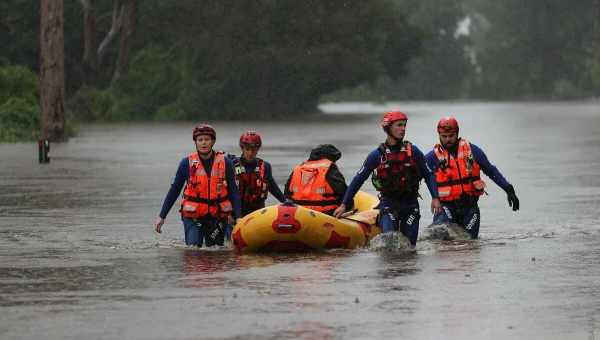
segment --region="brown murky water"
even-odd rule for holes
[[[152,232],[152,225],[180,159],[192,149],[191,124],[90,125],[81,128],[80,135],[64,145],[52,145],[50,165],[38,165],[35,144],[0,145],[0,339],[184,339],[217,338],[221,339],[454,338],[600,339],[600,102],[578,103],[404,103],[378,106],[353,103],[323,106],[330,114],[320,119],[265,123],[246,122],[214,123],[218,134],[217,147],[237,153],[237,136],[247,128],[261,131],[265,146],[259,155],[272,163],[276,179],[282,186],[292,166],[306,157],[310,148],[318,143],[332,142],[344,152],[339,165],[349,181],[366,156],[384,137],[377,124],[382,111],[396,106],[410,114],[407,138],[427,152],[436,141],[434,126],[441,115],[454,114],[461,121],[461,135],[480,146],[515,186],[523,209],[516,214],[509,210],[504,193],[492,184],[481,204],[483,222],[479,241],[447,243],[420,242],[414,254],[361,250],[306,254],[268,255],[237,255],[230,250],[195,250],[182,247],[182,227],[174,207],[160,236]],[[428,193],[423,189],[421,230],[431,221]]]

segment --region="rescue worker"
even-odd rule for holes
[[[507,193],[508,204],[515,211],[519,210],[519,200],[515,193],[514,187],[507,181],[496,167],[490,163],[484,152],[477,146],[458,136],[459,132],[459,126],[457,120],[452,117],[445,117],[439,120],[437,127],[440,143],[435,145],[433,149],[426,156],[427,165],[434,172],[440,199],[443,207],[442,211],[434,215],[434,224],[455,223],[465,228],[473,240],[478,237],[480,222],[480,211],[478,205],[479,196],[485,192],[485,183],[481,178],[481,171],[485,174]]]
[[[406,130],[407,115],[399,111],[391,111],[384,114],[381,125],[387,136],[386,141],[380,145],[368,155],[363,165],[353,179],[339,208],[334,212],[334,216],[339,217],[347,210],[357,192],[371,173],[374,188],[379,191],[380,198],[378,223],[383,233],[399,231],[407,237],[413,247],[416,245],[419,228],[420,212],[418,200],[419,195],[418,190],[420,181],[424,178],[432,197],[431,208],[433,214],[442,211],[433,174],[427,167],[422,153],[417,146],[404,139]]]
[[[242,217],[254,211],[265,207],[265,201],[269,192],[280,202],[284,202],[285,198],[272,176],[272,169],[269,163],[257,157],[257,154],[262,144],[261,136],[255,131],[249,131],[244,133],[240,136],[239,145],[243,153],[239,158],[231,156],[235,172],[236,180],[239,189],[241,202],[241,215]]]
[[[287,181],[284,189],[285,197],[292,200],[295,203],[320,212],[331,215],[341,202],[347,187],[344,176],[339,170],[335,162],[341,158],[341,153],[333,144],[320,144],[311,151],[308,160],[298,165],[294,168]]]
[[[155,223],[155,231],[161,233],[165,218],[175,202],[185,184],[180,212],[182,217],[186,244],[200,246],[224,245],[225,224],[234,222],[240,215],[240,201],[238,189],[235,180],[233,165],[230,159],[226,157],[223,152],[212,150],[216,140],[216,132],[209,124],[201,124],[193,129],[193,139],[197,150],[181,160],[172,184],[165,198],[158,218]]]

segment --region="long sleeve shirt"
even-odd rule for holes
[[[343,203],[348,207],[353,202],[353,198],[372,172],[379,166],[382,155],[380,149],[378,148],[369,153],[369,154],[350,184],[344,198]],[[424,178],[427,186],[432,198],[438,198],[437,185],[432,171],[427,166],[423,154],[417,146],[413,144],[412,147],[412,156],[419,170],[420,175]],[[406,200],[411,202],[400,202],[403,203],[413,203],[417,202],[417,196],[415,193],[414,197],[405,197]],[[383,197],[383,199],[394,200],[391,198]]]
[[[164,219],[167,215],[179,196],[184,186],[189,178],[189,159],[186,157],[181,160],[173,181],[169,190],[164,200],[159,216]],[[233,209],[233,217],[238,219],[241,215],[241,203],[238,188],[235,179],[232,161],[225,156],[225,162],[226,178],[228,189],[228,199],[231,201]],[[206,160],[201,159],[206,172],[206,173],[210,175],[214,158],[213,156],[210,159]]]
[[[501,188],[506,191],[510,184],[501,173],[497,168],[497,167],[491,164],[483,150],[474,144],[470,143],[471,149],[472,154],[475,161],[480,165],[481,171],[493,181]],[[439,166],[439,161],[436,155],[434,150],[431,150],[425,157],[428,166],[434,174],[438,170]]]

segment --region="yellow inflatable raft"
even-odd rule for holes
[[[237,250],[243,252],[268,251],[301,251],[315,249],[323,249],[340,248],[351,249],[366,246],[371,238],[380,233],[380,229],[376,224],[378,210],[373,208],[380,202],[375,196],[362,192],[358,192],[354,199],[354,213],[339,219],[298,205],[286,203],[270,206],[247,215],[238,222],[232,233],[232,242]]]

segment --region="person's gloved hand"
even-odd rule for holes
[[[512,210],[515,211],[519,210],[519,200],[512,185],[509,185],[506,190],[507,195],[507,199],[510,207],[512,207]]]

